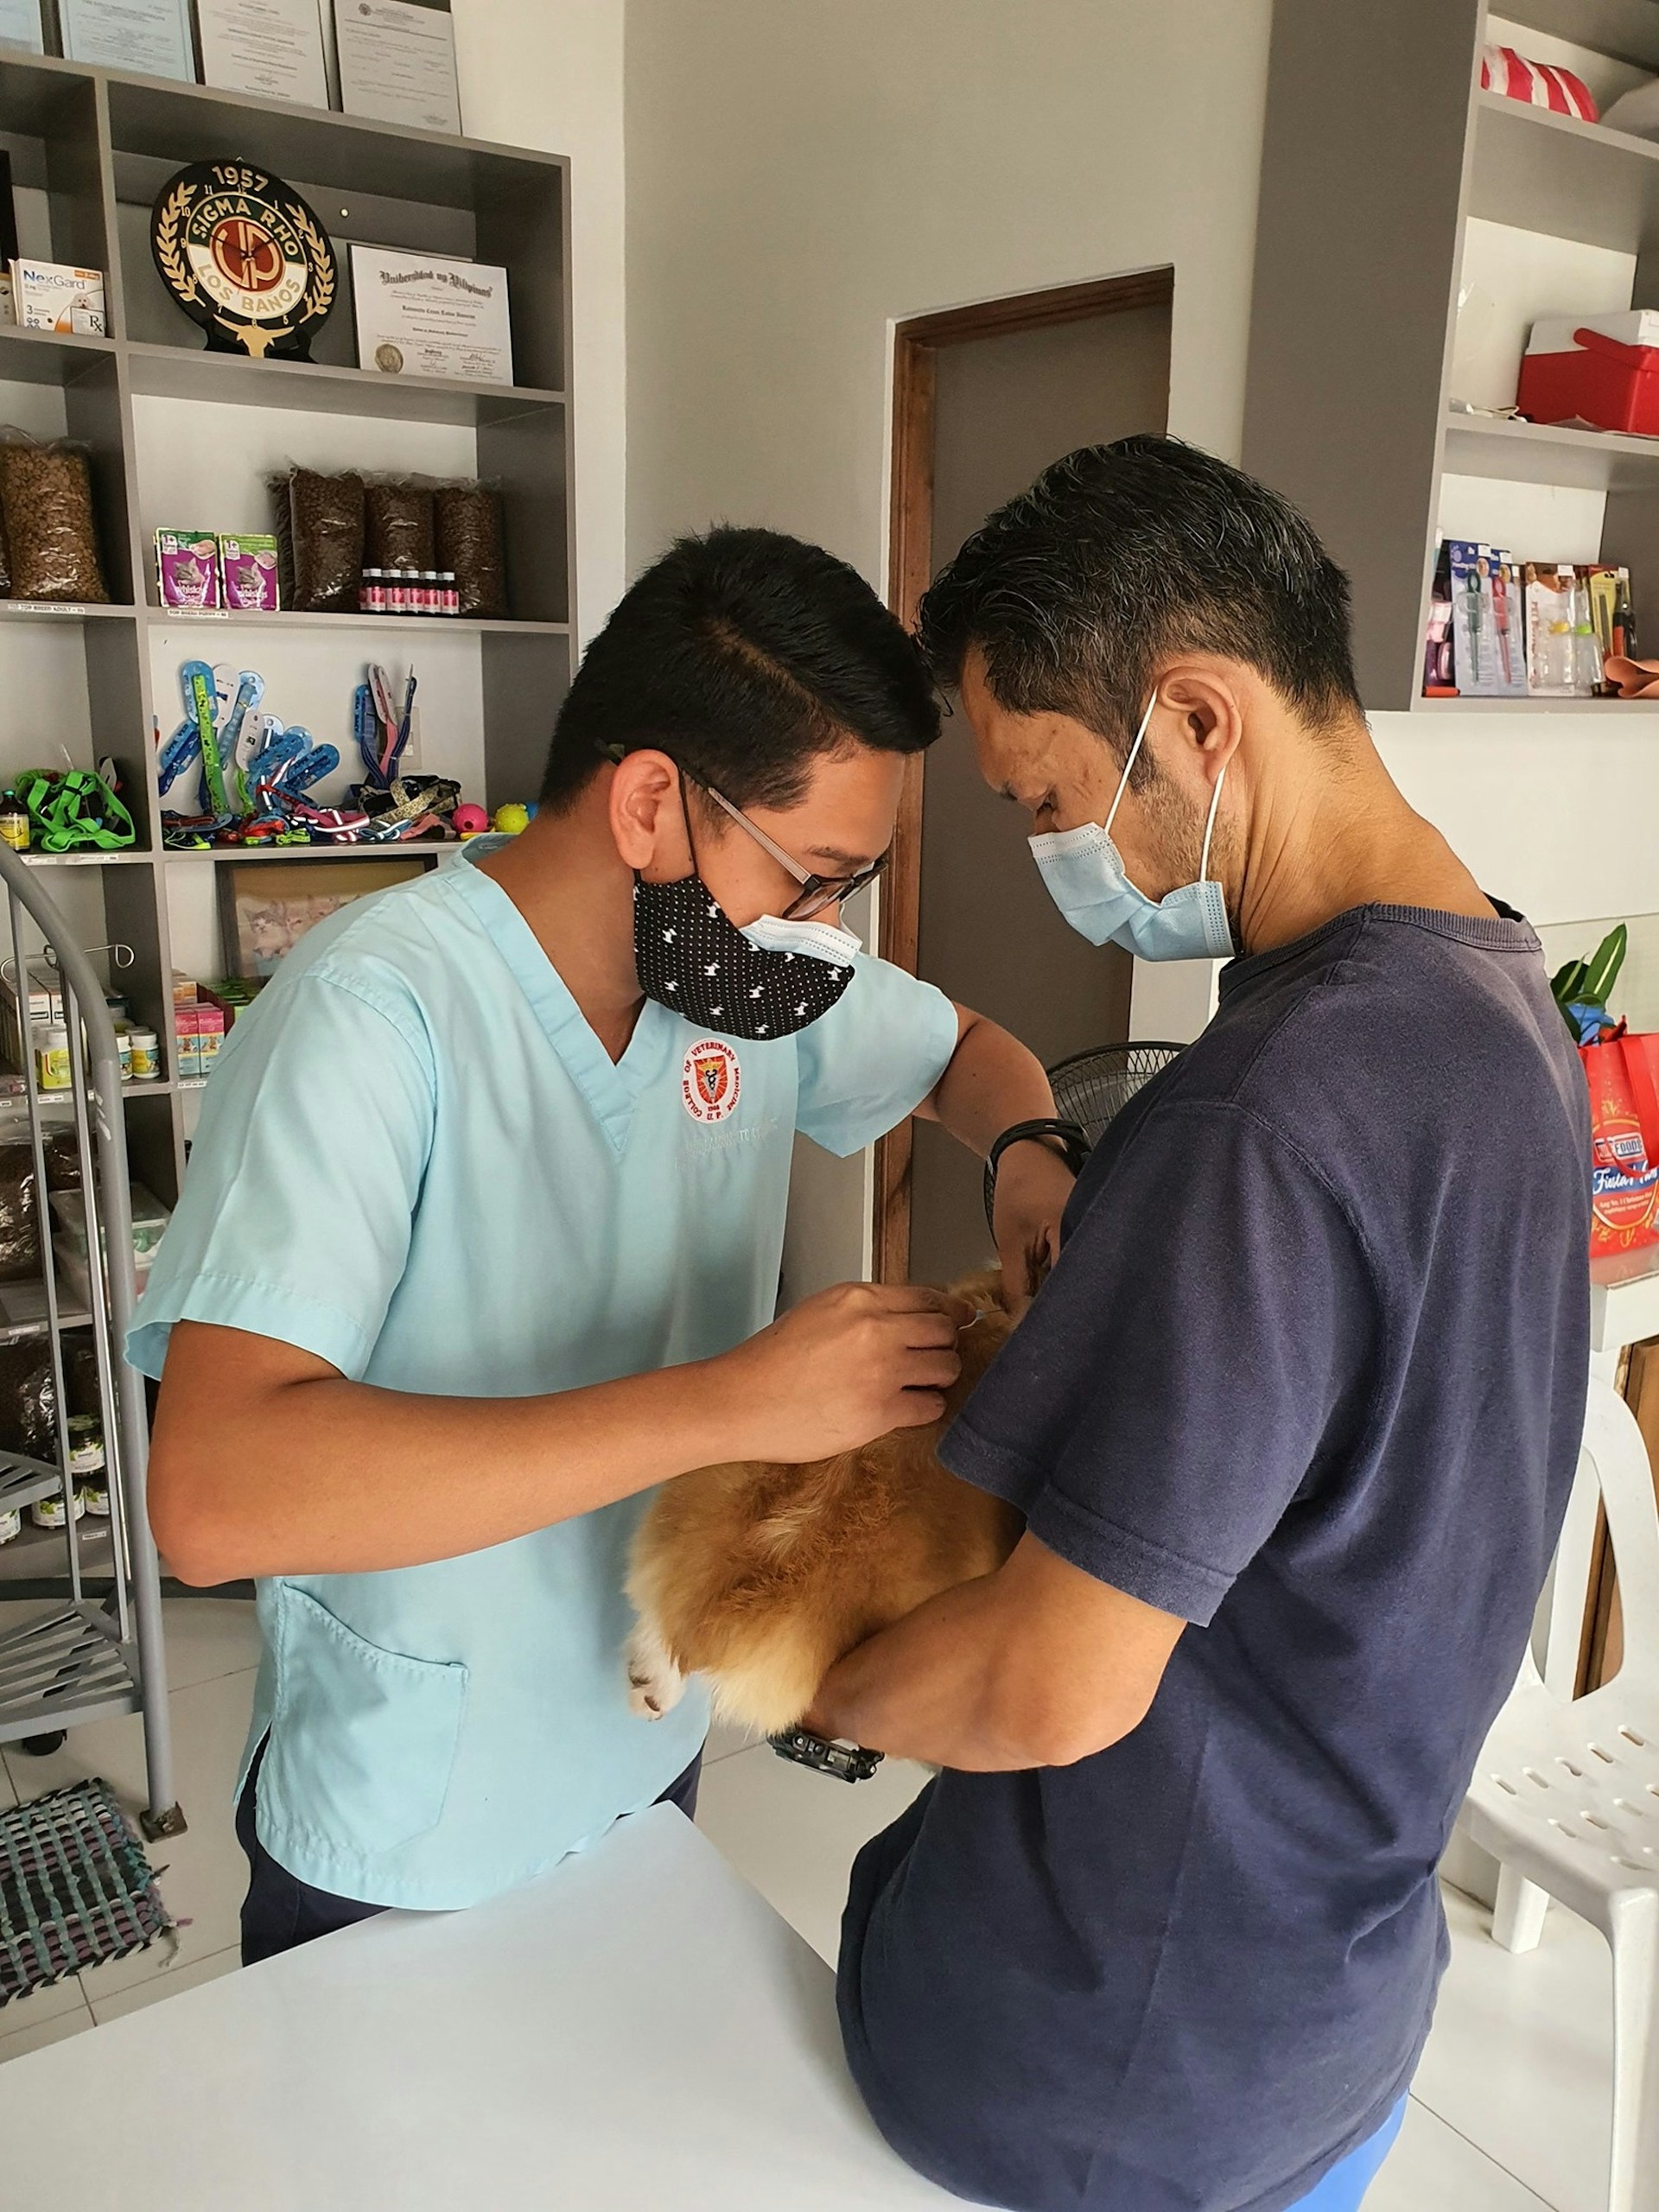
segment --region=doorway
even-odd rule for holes
[[[1164,269],[976,305],[899,324],[895,340],[889,604],[912,627],[923,591],[988,512],[1027,486],[1049,463],[1079,447],[1166,429],[1173,270]],[[881,952],[1012,1030],[1047,1065],[1071,1052],[1128,1038],[1132,961],[1116,947],[1092,948],[1065,924],[1048,899],[1027,849],[1025,818],[984,788],[975,765],[970,735],[958,719],[925,757],[912,763],[882,899]],[[936,1125],[915,1122],[893,1134],[877,1149],[874,1251],[876,1279],[949,1281],[984,1264],[990,1251],[978,1164]]]

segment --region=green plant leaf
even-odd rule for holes
[[[1622,921],[1607,936],[1597,949],[1589,963],[1585,995],[1589,1002],[1605,1008],[1624,959],[1628,944],[1628,928]]]

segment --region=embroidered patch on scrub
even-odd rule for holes
[[[704,1124],[723,1122],[736,1109],[741,1089],[741,1069],[737,1053],[728,1042],[713,1038],[699,1040],[686,1052],[682,1072],[682,1097],[686,1112],[696,1122]]]

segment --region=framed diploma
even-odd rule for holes
[[[0,48],[13,48],[37,54],[45,52],[40,0],[0,0]]]
[[[473,383],[512,383],[512,347],[506,271],[498,267],[353,244],[350,247],[359,366],[384,373],[460,378]]]
[[[195,72],[189,16],[189,0],[59,0],[60,27],[65,58],[125,72],[194,82]]]
[[[455,134],[461,130],[453,22],[448,10],[414,3],[414,0],[334,0],[342,110],[348,114]]]
[[[329,106],[320,0],[197,0],[202,82],[217,88],[321,108]]]

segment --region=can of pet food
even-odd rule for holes
[[[60,1530],[66,1527],[66,1520],[63,1495],[60,1491],[30,1505],[30,1516],[35,1525],[43,1529]],[[73,1502],[73,1517],[77,1522],[84,1517],[86,1509],[83,1497],[76,1491]]]

